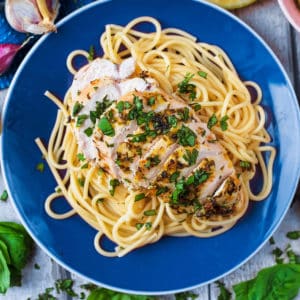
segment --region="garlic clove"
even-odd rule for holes
[[[56,19],[59,9],[60,4],[58,0],[6,0],[5,5],[5,13],[7,20],[11,27],[20,32],[27,32],[35,34],[41,34],[52,31],[56,31],[56,28],[54,24],[54,20]]]
[[[17,44],[11,44],[7,43],[3,44],[0,44],[0,76],[8,70],[15,56],[20,49],[25,46],[32,37],[28,37],[21,45]]]

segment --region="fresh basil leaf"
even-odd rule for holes
[[[6,245],[3,241],[0,240],[0,250],[1,250],[4,257],[7,263],[7,264],[11,264],[11,261],[7,246]]]
[[[33,248],[33,241],[23,227],[24,226],[11,222],[0,222],[0,238],[6,245],[11,259],[11,263],[16,269],[21,270],[26,264],[29,256]]]
[[[0,249],[0,293],[5,294],[10,285],[10,272],[4,255],[2,251]]]
[[[277,299],[284,300],[291,300],[295,298],[298,294],[300,286],[300,265],[294,264],[280,264],[261,270],[254,279],[248,281],[242,282],[233,286],[234,291],[236,296],[235,300],[273,300]]]

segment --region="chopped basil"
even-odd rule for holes
[[[222,131],[226,131],[228,127],[227,120],[230,118],[226,115],[222,117],[220,121],[220,126]]]
[[[178,89],[179,93],[184,94],[189,94],[189,98],[192,100],[194,100],[196,97],[196,87],[195,85],[190,83],[190,80],[193,78],[194,74],[188,73],[187,73],[184,78],[183,81],[178,84]]]
[[[143,226],[145,224],[141,223],[136,223],[136,225],[135,225],[137,230],[140,230]]]
[[[125,107],[124,102],[125,101],[121,101],[117,103],[116,108],[117,108],[119,113],[122,113],[124,109],[124,105]]]
[[[80,186],[83,187],[84,187],[85,179],[84,177],[80,178],[77,179]]]
[[[5,201],[8,199],[8,192],[5,190],[4,190],[1,195],[0,198],[0,200]]]
[[[95,57],[95,49],[93,45],[91,45],[89,49],[88,56],[87,60],[88,59],[90,61],[92,61]]]
[[[251,163],[247,161],[240,161],[240,167],[244,169],[248,169],[247,170],[251,168]]]
[[[215,114],[213,114],[209,119],[207,125],[208,129],[210,129],[217,124],[217,118]]]
[[[83,106],[84,105],[80,104],[78,101],[74,104],[72,112],[72,116],[74,117],[82,110]]]
[[[177,134],[179,144],[180,144],[183,146],[189,146],[193,147],[195,145],[196,139],[196,134],[189,128],[183,125],[182,126],[178,131]]]
[[[210,175],[211,174],[206,171],[201,169],[196,171],[194,177],[195,175],[195,182],[193,182],[197,185],[198,185],[205,182],[206,181],[207,181]]]
[[[89,127],[85,129],[84,132],[89,138],[93,133],[93,128],[91,127]]]
[[[121,165],[121,161],[118,159],[116,159],[115,162],[119,167]]]
[[[300,238],[300,231],[291,231],[286,234],[286,235],[289,239],[296,240]]]
[[[196,162],[198,157],[199,151],[195,149],[191,150],[193,151],[187,150],[186,149],[186,153],[183,155],[183,159],[187,161],[189,165],[190,166],[194,165]]]
[[[152,227],[152,223],[150,222],[146,222],[145,225],[146,230],[150,230]]]
[[[144,215],[147,216],[153,216],[157,214],[155,209],[151,209],[151,210],[144,211]]]
[[[181,172],[177,171],[173,173],[170,177],[169,181],[172,182],[176,182],[180,175],[180,173]]]
[[[86,163],[82,165],[81,168],[81,169],[85,169],[88,168],[88,163]]]
[[[76,127],[80,127],[88,117],[88,115],[84,114],[80,115],[77,117]]]
[[[128,109],[132,107],[132,104],[130,102],[126,101],[125,100],[124,105],[125,109]]]
[[[83,153],[79,153],[78,152],[77,157],[79,161],[84,161],[85,159],[85,157]]]
[[[174,128],[178,127],[177,126],[177,121],[178,121],[176,117],[173,115],[167,117],[168,124]]]
[[[156,196],[158,196],[162,194],[167,192],[169,190],[168,187],[159,187],[156,192]]]
[[[159,155],[156,155],[152,157],[148,157],[146,162],[145,165],[146,168],[150,168],[159,164],[162,161],[159,159]]]
[[[197,103],[196,103],[192,105],[193,109],[196,111],[200,110],[201,108],[201,104]]]
[[[207,78],[207,73],[203,71],[199,71],[198,74],[200,77]]]
[[[139,193],[141,194],[137,194],[135,197],[135,202],[138,201],[139,201],[145,198],[145,194],[143,193]]]
[[[45,168],[45,166],[43,162],[41,162],[37,164],[36,169],[37,170],[40,172],[43,172]]]
[[[134,103],[136,107],[137,111],[141,111],[143,108],[142,100],[137,96],[134,96]]]
[[[98,126],[98,128],[102,131],[104,135],[112,137],[115,135],[115,131],[108,119],[106,117],[102,117],[99,121]]]
[[[128,135],[128,137],[132,137],[132,139],[130,141],[134,143],[137,142],[145,142],[147,139],[147,133],[139,133],[141,134],[131,135],[132,134]]]
[[[111,189],[109,191],[111,195],[112,196],[113,196],[115,192],[115,188],[120,185],[120,183],[118,179],[111,179],[109,183],[111,187]]]
[[[147,103],[149,106],[153,106],[155,103],[155,96],[154,98],[153,96],[149,98]]]

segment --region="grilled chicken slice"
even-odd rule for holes
[[[177,96],[167,94],[159,88],[155,80],[149,77],[138,77],[134,60],[130,57],[120,65],[116,65],[104,59],[97,59],[83,68],[76,74],[71,89],[71,94],[73,106],[73,116],[76,122],[74,129],[79,148],[90,161],[104,169],[111,178],[117,179],[132,190],[150,192],[156,191],[156,195],[175,207],[179,205],[194,205],[196,201],[202,207],[211,205],[215,211],[218,206],[232,208],[239,201],[240,183],[235,173],[234,167],[225,150],[216,140],[215,136],[198,117],[192,108]],[[203,214],[203,208],[200,216],[208,216],[207,210]]]

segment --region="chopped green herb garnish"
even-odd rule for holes
[[[37,170],[40,172],[43,172],[45,168],[45,166],[43,162],[41,162],[37,164],[36,169]]]
[[[189,128],[183,125],[182,126],[179,130],[178,129],[177,135],[179,142],[182,146],[189,146],[193,147],[195,145],[196,139],[196,134]]]
[[[156,210],[155,209],[151,209],[151,210],[144,211],[144,215],[147,216],[152,216],[156,215]]]
[[[112,137],[115,135],[115,131],[113,127],[109,121],[106,117],[102,117],[99,121],[98,126],[98,128],[102,131],[104,135]]]
[[[40,268],[39,264],[35,263],[34,266],[35,269],[39,270]]]
[[[91,45],[89,49],[88,56],[87,60],[88,59],[90,61],[92,61],[95,57],[95,49],[93,45]]]
[[[79,153],[78,152],[77,157],[79,161],[84,161],[85,159],[85,157],[83,153]]]
[[[136,223],[136,225],[135,225],[137,230],[140,230],[143,226],[145,224],[141,223]]]
[[[153,106],[155,103],[155,96],[154,98],[153,96],[149,98],[147,103],[149,106]]]
[[[5,201],[7,201],[8,197],[8,192],[5,190],[4,190],[1,195],[0,198],[0,200]]]
[[[83,106],[82,104],[81,104],[77,101],[74,105],[73,107],[72,114],[73,117],[77,116],[80,111],[82,110]]]
[[[130,102],[126,101],[125,100],[124,105],[125,109],[128,109],[132,107],[132,104]]]
[[[171,181],[169,182],[176,182],[180,175],[180,173],[181,172],[177,171],[175,172],[171,175],[169,180]]]
[[[272,253],[275,257],[275,260],[277,264],[279,264],[283,263],[283,258],[279,258],[282,256],[283,252],[280,248],[276,247],[272,252]]]
[[[207,125],[208,129],[210,129],[217,124],[217,118],[215,114],[213,114],[209,119]]]
[[[141,194],[137,194],[135,197],[135,202],[138,201],[139,201],[145,198],[145,194],[143,193],[139,193]]]
[[[156,196],[158,196],[162,194],[167,192],[169,190],[168,187],[159,187],[156,192]]]
[[[141,111],[143,108],[142,100],[137,96],[134,96],[134,103],[136,107],[137,111]]]
[[[207,78],[207,73],[203,71],[199,71],[198,74],[200,77]]]
[[[193,78],[194,74],[188,73],[187,73],[183,80],[183,81],[178,84],[178,89],[179,93],[184,94],[189,94],[189,98],[192,100],[194,100],[196,97],[196,88],[195,84],[191,84],[190,81]]]
[[[89,166],[88,162],[84,164],[81,166],[81,169],[85,169],[88,168],[88,164]]]
[[[88,115],[84,114],[80,115],[77,117],[76,127],[80,127],[85,121],[88,117]]]
[[[222,131],[226,131],[228,127],[227,120],[230,118],[226,115],[222,117],[220,121],[220,126]]]
[[[183,159],[187,161],[189,165],[190,166],[194,165],[196,162],[198,157],[199,151],[195,149],[191,150],[193,151],[187,150],[186,151],[186,152],[183,157]]]
[[[216,282],[216,283],[220,291],[220,293],[218,297],[218,300],[231,300],[231,292],[226,288],[224,283],[219,281]]]
[[[150,230],[152,227],[152,223],[150,222],[146,222],[145,225],[146,230]]]
[[[175,300],[192,300],[197,299],[198,295],[192,292],[188,292],[190,291],[186,292],[183,292],[175,294]]]
[[[146,162],[145,165],[146,168],[150,168],[159,164],[162,161],[159,159],[159,155],[156,155],[152,157],[148,157]]]
[[[247,170],[251,168],[251,163],[247,161],[240,161],[240,167],[244,169],[248,169]]]
[[[176,117],[173,115],[171,115],[167,117],[168,124],[174,128],[178,127],[177,126],[177,121],[178,121]]]
[[[144,133],[137,134],[135,135],[131,135],[133,134],[128,135],[128,137],[132,137],[131,142],[135,143],[136,142],[145,142],[147,140],[147,136],[148,134],[144,132]]]
[[[201,108],[201,104],[197,103],[196,103],[192,105],[193,109],[196,111],[200,110]]]
[[[93,128],[91,127],[89,127],[85,129],[84,132],[89,138],[93,133]]]
[[[184,112],[180,112],[179,115],[182,121],[183,120],[185,123],[189,118],[189,110],[186,106],[183,111]]]
[[[83,178],[79,178],[77,179],[80,186],[83,187],[84,187],[85,182],[85,178],[81,177]]]
[[[286,235],[289,239],[296,240],[300,238],[300,231],[291,231],[286,234]]]
[[[114,197],[115,189],[116,187],[120,185],[120,183],[118,179],[111,179],[109,183],[111,187],[111,189],[109,191],[112,197],[113,195]]]
[[[124,109],[125,105],[124,106],[124,101],[119,101],[116,106],[116,108],[117,108],[119,113],[122,113]]]

